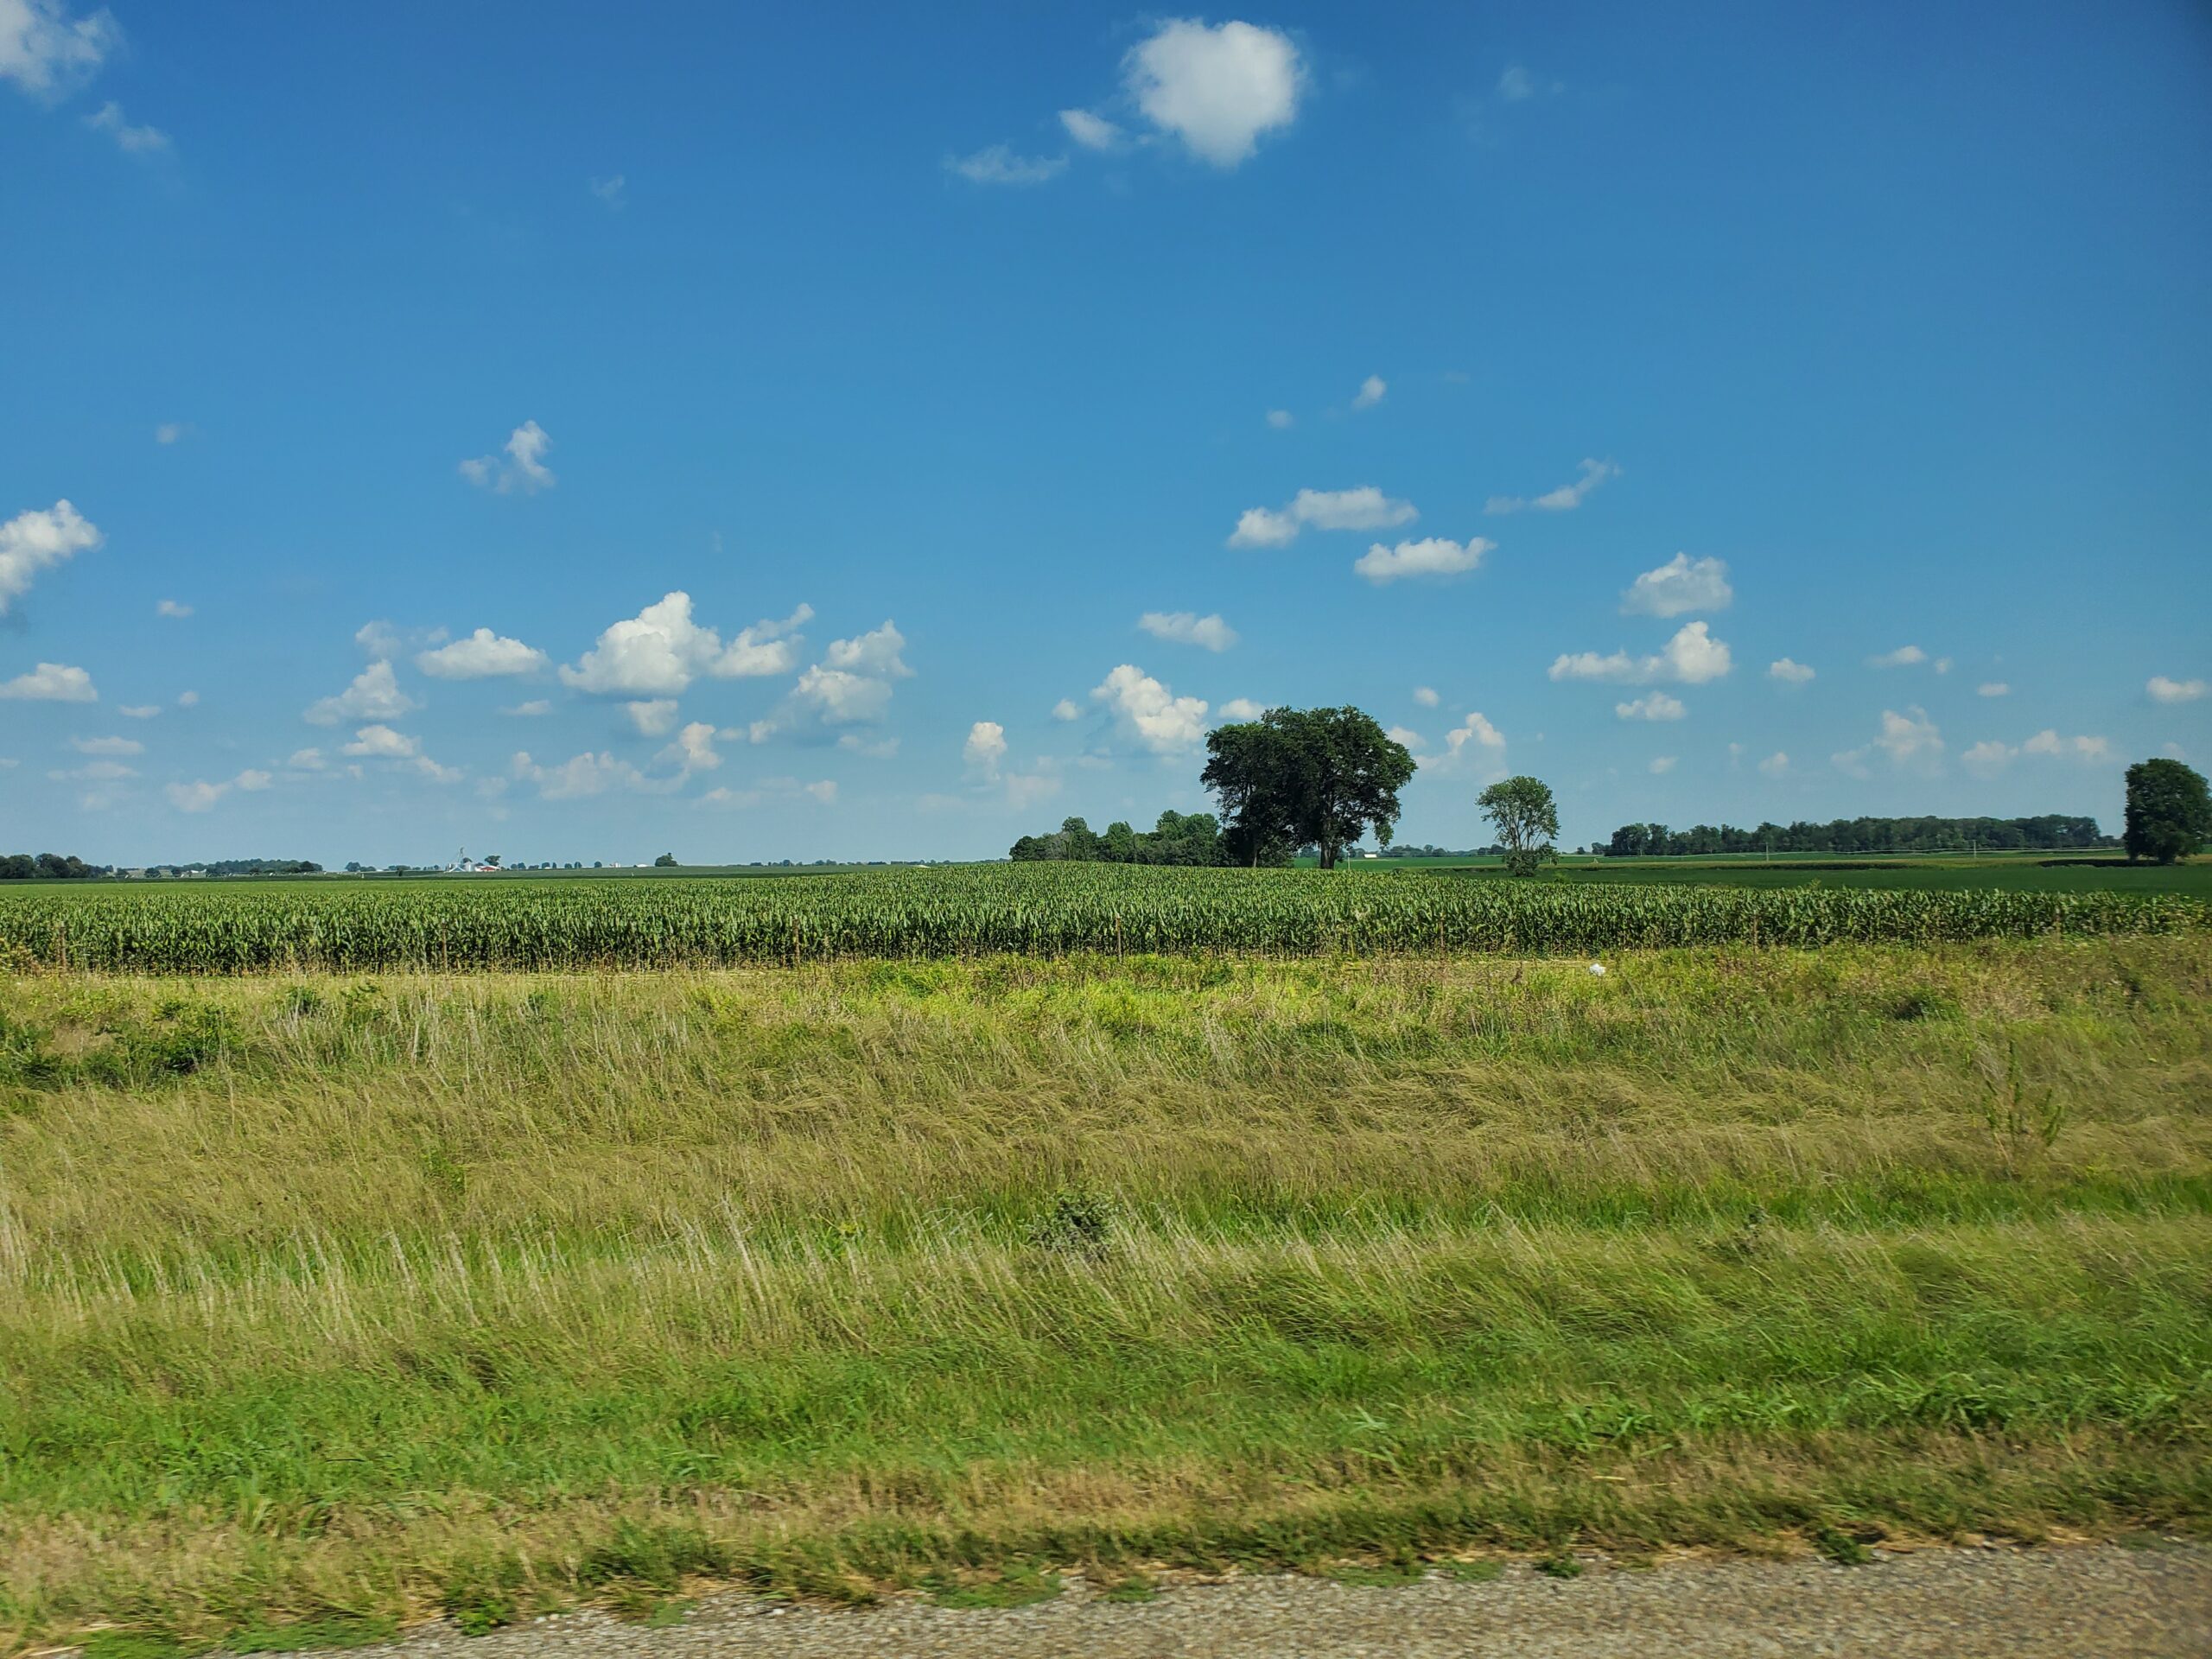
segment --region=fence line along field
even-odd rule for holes
[[[2208,910],[2185,899],[2101,893],[1778,889],[1474,882],[1414,869],[1349,882],[1319,872],[1031,865],[676,883],[537,883],[50,888],[0,894],[0,963],[124,973],[198,973],[536,970],[604,967],[708,967],[821,959],[1206,951],[1293,956],[1445,951],[1571,953],[1745,944],[1805,948],[1846,943],[1918,944],[2044,936],[2148,936],[2203,928]]]

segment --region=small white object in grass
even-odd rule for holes
[[[1607,969],[1601,962],[1593,962],[1589,964],[1588,971],[1592,976],[1603,976],[1607,973]]]

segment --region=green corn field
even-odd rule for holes
[[[2187,899],[2094,893],[1792,889],[1476,882],[1412,871],[1358,880],[1322,873],[1052,865],[887,871],[765,880],[354,884],[24,889],[0,895],[0,966],[159,974],[692,967],[830,959],[1216,951],[1281,956],[1480,952],[1551,954],[1719,944],[1807,948],[1840,943],[1918,943],[2039,936],[2174,933],[2205,926],[2207,908]]]

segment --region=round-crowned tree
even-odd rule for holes
[[[2126,771],[2124,846],[2131,860],[2148,859],[2168,865],[2198,850],[2212,836],[2212,796],[2203,776],[2177,760],[2159,758],[2134,764]]]

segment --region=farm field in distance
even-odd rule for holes
[[[581,882],[493,877],[400,883],[320,881],[51,884],[0,893],[0,964],[163,973],[691,967],[847,958],[1197,951],[1296,956],[1471,950],[1577,952],[1738,943],[1790,945],[2172,932],[2205,926],[2207,906],[2174,893],[1773,887],[1738,884],[1506,881],[1432,869],[1363,872],[1355,880],[1311,870],[1184,868],[1089,863],[1028,863],[896,869],[776,879]]]
[[[1562,881],[1669,885],[1933,890],[1999,889],[2025,892],[2168,894],[2212,902],[2212,859],[2191,859],[2170,866],[2127,863],[2122,855],[2037,853],[1969,855],[1779,855],[1770,861],[1756,856],[1707,855],[1676,858],[1567,858],[1552,867],[1546,878]],[[1500,860],[1475,858],[1361,861],[1352,868],[1368,871],[1402,863],[1415,868],[1452,871],[1466,876],[1505,874]]]
[[[1076,1568],[1136,1592],[1174,1568],[1283,1566],[1390,1575],[1453,1558],[1814,1548],[1847,1559],[1877,1540],[2200,1530],[2212,1511],[2212,931],[2188,899],[1501,883],[1418,869],[1353,876],[991,869],[764,882],[308,883],[32,888],[0,895],[0,1641],[51,1642],[94,1625],[158,1650],[355,1637],[438,1611],[486,1630],[535,1611],[596,1599],[641,1617],[710,1583],[843,1600],[916,1586],[944,1598],[1019,1599]],[[385,966],[307,970],[223,955],[226,916],[253,937],[424,905],[498,941],[469,972],[372,940]],[[817,931],[789,956],[702,964],[692,907],[812,906]],[[632,931],[578,938],[570,967],[530,972],[490,928],[504,906]],[[154,950],[168,971],[89,970],[82,946]],[[64,967],[38,920],[65,913],[76,944]]]

